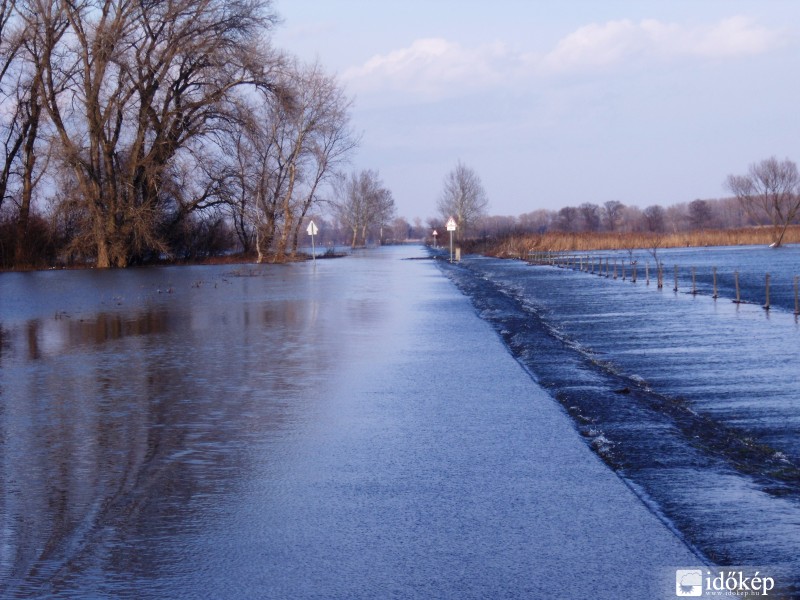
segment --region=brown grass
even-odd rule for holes
[[[492,256],[503,257],[520,257],[532,251],[540,252],[641,249],[690,247],[754,245],[768,245],[772,243],[772,232],[770,228],[755,227],[736,229],[691,231],[675,233],[574,233],[552,232],[541,234],[512,235],[475,250]],[[783,244],[800,243],[800,224],[788,228],[783,240]]]

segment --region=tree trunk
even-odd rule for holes
[[[23,180],[19,211],[17,218],[16,231],[15,264],[20,265],[27,265],[31,259],[30,252],[30,246],[28,238],[28,229],[34,182],[33,174],[37,158],[35,144],[38,134],[38,129],[42,107],[40,100],[39,85],[35,80],[31,87],[30,112],[24,148],[23,162]]]
[[[774,242],[773,243],[773,247],[780,247],[786,231],[789,225],[789,221],[785,221],[782,226],[777,226],[773,235]]]
[[[104,269],[110,268],[111,264],[109,253],[108,245],[103,236],[99,236],[96,241],[97,255],[97,260],[96,267]]]
[[[289,211],[285,211],[284,216],[284,221],[276,251],[276,261],[283,261],[286,255],[286,251],[288,246],[290,237],[293,229],[293,219],[291,214]]]
[[[289,164],[289,179],[288,186],[283,198],[283,225],[276,252],[276,260],[280,261],[284,260],[290,234],[291,234],[293,221],[292,200],[297,173],[295,164]]]

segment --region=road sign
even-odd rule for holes
[[[316,262],[316,255],[314,237],[318,232],[318,228],[315,223],[311,220],[307,228],[307,233],[311,236],[312,240],[312,258],[315,266]]]
[[[446,228],[449,233],[450,241],[450,262],[453,263],[453,232],[456,230],[457,226],[456,222],[453,217],[450,217],[446,224]]]

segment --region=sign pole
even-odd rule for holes
[[[450,235],[450,262],[453,263],[453,233],[456,229],[457,225],[455,219],[452,217],[450,217],[446,224],[446,228]]]
[[[315,242],[314,238],[318,231],[316,224],[311,220],[307,228],[307,233],[311,236],[312,246],[312,259],[315,267],[316,261]]]
[[[453,231],[451,230],[449,231],[450,249],[450,261],[452,264],[453,260]]]

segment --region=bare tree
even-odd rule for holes
[[[553,216],[552,212],[545,209],[538,209],[532,212],[520,215],[518,220],[520,229],[524,232],[543,234],[549,229],[553,220]]]
[[[84,233],[94,246],[99,267],[123,266],[148,252],[166,250],[158,229],[165,219],[178,219],[206,205],[210,196],[186,197],[174,192],[183,188],[169,183],[179,158],[188,163],[200,156],[204,139],[209,139],[230,116],[237,89],[244,85],[268,87],[268,69],[273,62],[264,45],[264,33],[275,19],[268,11],[269,3],[252,0],[176,0],[168,3],[151,0],[27,0],[29,19],[35,26],[44,103],[59,138],[64,163],[70,168],[89,218],[89,228]]]
[[[14,0],[0,0],[0,98],[4,110],[0,111],[0,134],[2,138],[2,165],[0,169],[0,210],[9,194],[9,186],[14,175],[13,171],[26,136],[24,123],[20,113],[23,109],[19,92],[22,86],[24,67],[20,55],[23,48],[25,33],[24,27],[16,16],[16,8]]]
[[[594,232],[598,231],[600,229],[601,221],[601,210],[599,206],[592,203],[587,202],[582,204],[578,207],[583,223],[583,231]]]
[[[222,192],[236,236],[244,253],[248,253],[256,246],[260,236],[259,228],[261,221],[260,214],[264,207],[267,184],[267,158],[268,152],[260,142],[265,139],[260,135],[262,120],[253,117],[250,123],[230,128],[227,136],[221,140],[222,155],[227,158],[227,164],[222,169],[227,175]],[[258,113],[249,113],[254,117]]]
[[[621,232],[629,232],[644,231],[646,228],[645,220],[641,209],[636,206],[624,206],[621,212],[620,223],[617,228]]]
[[[413,229],[410,223],[404,217],[396,217],[391,224],[391,234],[392,240],[399,242],[403,242],[414,236],[413,235]]]
[[[16,265],[28,264],[32,258],[30,253],[32,249],[27,236],[31,215],[35,187],[43,172],[49,153],[40,142],[43,120],[43,100],[40,73],[36,68],[35,56],[38,51],[35,32],[25,16],[25,2],[0,1],[0,81],[0,97],[4,109],[0,115],[3,149],[2,169],[0,169],[0,209],[5,199],[11,199],[15,208],[13,218],[16,222],[14,237],[14,261]]]
[[[724,198],[716,201],[717,206],[716,210],[721,226],[725,228],[731,228],[744,227],[747,223],[747,215],[738,199],[734,198]]]
[[[576,232],[580,230],[579,215],[579,210],[576,208],[571,206],[567,206],[560,209],[557,214],[556,227],[559,231],[566,232]]]
[[[660,205],[652,205],[644,209],[643,216],[648,231],[653,232],[663,232],[665,229],[665,210]]]
[[[352,233],[351,246],[357,247],[360,234],[362,246],[367,244],[367,233],[370,227],[376,226],[381,228],[388,225],[394,217],[395,207],[391,192],[384,185],[376,171],[370,170],[363,170],[359,173],[352,173],[349,177],[341,178],[336,186],[336,192],[337,200],[334,205],[334,209],[338,218]]]
[[[729,175],[725,183],[726,188],[731,191],[740,202],[745,211],[759,222],[767,221],[773,228],[773,241],[772,246],[777,247],[781,245],[787,228],[796,218],[800,209],[800,174],[795,163],[787,159],[779,161],[775,156],[751,165],[747,175]]]
[[[419,216],[413,217],[413,226],[410,235],[412,238],[419,239],[424,239],[426,236],[426,232],[423,226],[422,220]]]
[[[249,248],[250,241],[254,242],[260,264],[272,250],[278,224],[280,207],[288,188],[292,170],[280,146],[284,143],[284,117],[285,103],[290,102],[288,93],[279,88],[279,92],[272,97],[264,95],[250,102],[243,103],[240,116],[229,131],[224,153],[229,159],[229,176],[227,192],[236,230],[246,252]]]
[[[369,227],[376,227],[379,231],[379,243],[384,244],[384,230],[389,227],[396,214],[396,209],[394,200],[391,191],[383,186],[382,182],[378,179],[379,184],[375,190],[368,198],[368,212],[369,218],[362,226],[362,240],[366,245],[367,237],[367,231]]]
[[[458,224],[457,237],[462,238],[470,233],[470,228],[478,218],[485,215],[489,204],[488,197],[479,177],[475,171],[459,161],[454,169],[445,176],[443,191],[437,206],[440,214],[445,221],[452,216]]]
[[[243,102],[236,121],[227,133],[222,150],[228,164],[227,196],[237,234],[246,251],[254,237],[260,263],[268,256],[281,261],[288,252],[296,254],[304,219],[315,203],[320,201],[320,194],[328,180],[345,160],[357,141],[349,126],[349,102],[333,77],[326,75],[318,64],[304,65],[287,59],[273,84],[275,93],[261,95]]]
[[[692,228],[702,230],[710,226],[712,217],[712,213],[711,208],[708,202],[700,199],[693,200],[695,201],[690,202],[688,207],[689,213],[688,218]]]
[[[344,94],[334,78],[325,74],[319,64],[304,66],[294,64],[291,74],[291,80],[286,87],[292,91],[291,101],[282,113],[284,122],[280,124],[281,140],[274,147],[284,155],[283,159],[288,168],[288,180],[282,203],[282,230],[278,240],[276,253],[279,260],[283,257],[291,242],[291,253],[296,254],[300,229],[304,218],[318,197],[319,188],[355,146],[357,141],[349,126],[349,109],[351,102]]]
[[[607,230],[612,232],[617,230],[621,222],[623,214],[624,204],[616,200],[611,200],[603,203],[603,217],[605,224]]]

